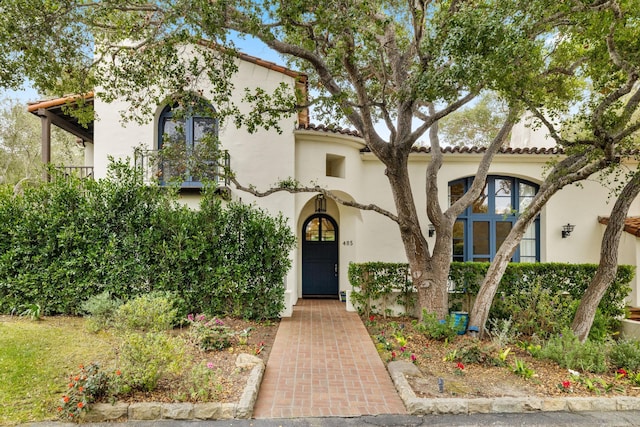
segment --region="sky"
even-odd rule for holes
[[[236,45],[237,49],[242,52],[269,61],[274,62],[281,65],[285,65],[285,60],[279,54],[257,39],[250,37],[242,37],[236,36],[231,38]],[[0,89],[0,100],[5,99],[15,99],[25,103],[41,100],[45,97],[39,95],[39,93],[27,83],[19,90],[6,90]]]
[[[270,48],[265,44],[255,38],[246,36],[242,37],[237,35],[231,38],[239,51],[256,57],[285,66],[286,62],[280,54]],[[25,104],[46,99],[46,97],[42,96],[33,88],[27,83],[19,90],[4,90],[0,89],[0,101],[4,99],[15,99]],[[385,138],[389,136],[389,131],[382,122],[375,126],[381,136]]]

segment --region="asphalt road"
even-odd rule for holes
[[[512,427],[523,426],[578,426],[582,427],[601,426],[613,427],[624,426],[640,426],[640,411],[614,411],[612,412],[581,412],[577,413],[563,412],[545,412],[510,414],[436,415],[419,416],[403,415],[384,415],[347,418],[332,417],[324,418],[262,419],[238,420],[202,421],[191,420],[187,421],[168,420],[164,421],[131,421],[124,423],[106,423],[82,424],[82,426],[101,427],[114,427],[118,426],[135,427],[292,427],[378,427],[396,426],[401,427],[498,426]],[[25,424],[25,426],[36,427],[77,427],[79,424],[51,422]]]

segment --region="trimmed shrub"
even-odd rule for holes
[[[232,202],[224,206],[214,192],[206,188],[199,210],[192,210],[177,203],[177,193],[173,189],[143,184],[141,175],[123,162],[114,162],[110,165],[108,177],[97,181],[55,177],[52,182],[26,188],[23,195],[15,195],[8,188],[0,187],[0,313],[10,313],[27,304],[41,304],[45,314],[82,314],[82,303],[106,290],[112,297],[126,300],[155,291],[170,292],[183,319],[187,310],[221,316],[230,315],[253,319],[277,318],[284,305],[284,278],[291,265],[289,254],[295,243],[295,238],[282,216],[272,217],[254,207]]]
[[[490,318],[505,319],[515,315],[513,311],[514,307],[525,307],[529,313],[522,317],[524,321],[519,327],[517,319],[513,319],[517,329],[534,329],[544,315],[544,334],[555,333],[567,325],[569,313],[575,312],[577,302],[584,293],[597,269],[597,264],[529,263],[509,263],[499,285],[496,298],[490,314]],[[409,280],[407,263],[390,263],[373,263],[349,264],[349,279],[354,289],[352,299],[363,312],[384,313],[384,302],[389,298],[391,290],[401,289],[403,293],[411,294],[415,291]],[[631,289],[629,285],[634,275],[635,267],[627,265],[619,265],[615,281],[610,285],[600,303],[593,338],[601,338],[617,328],[619,321],[625,314],[625,299]],[[449,277],[450,287],[449,300],[451,307],[459,307],[463,301],[468,303],[477,292],[490,264],[469,262],[451,262]],[[532,304],[533,299],[543,304],[545,314],[538,314],[538,306]],[[383,307],[376,307],[372,301],[383,301]],[[503,297],[509,298],[507,308],[503,302]]]

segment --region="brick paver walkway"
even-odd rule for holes
[[[347,312],[343,303],[333,300],[299,300],[292,317],[282,319],[275,339],[253,414],[254,418],[270,418],[373,415],[380,414],[405,414],[406,410],[393,385],[388,373],[377,352],[360,318],[354,313]]]

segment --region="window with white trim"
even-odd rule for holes
[[[530,182],[518,178],[502,176],[489,176],[479,197],[459,216],[454,225],[453,232],[453,261],[491,262],[497,251],[508,235],[517,219],[518,213],[527,208],[538,190],[538,186]],[[512,258],[513,262],[538,262],[540,258],[539,235],[539,216],[525,233],[523,238]],[[450,205],[463,196],[470,187],[473,181],[473,176],[449,182],[449,201]]]

